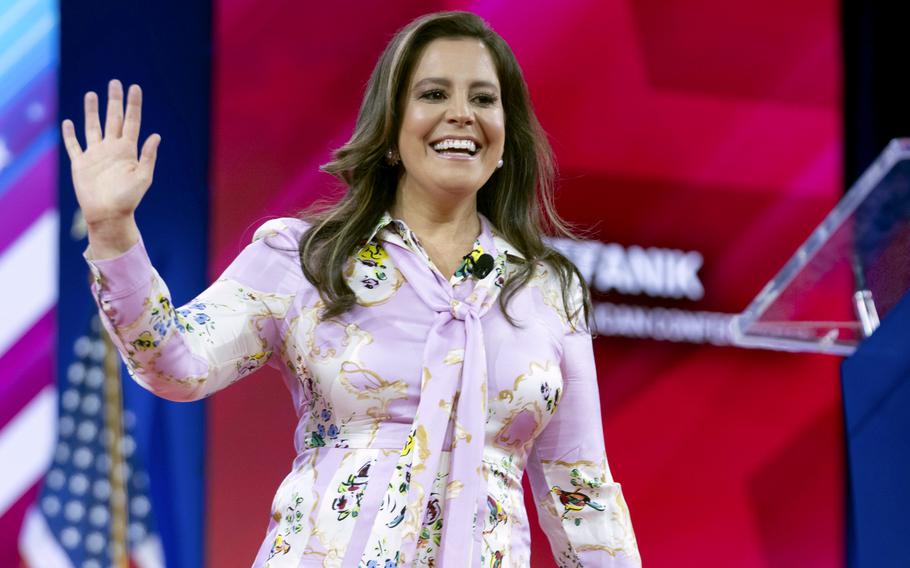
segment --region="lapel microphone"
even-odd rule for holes
[[[485,253],[481,255],[474,261],[472,275],[478,279],[483,279],[494,269],[494,259],[492,255]]]

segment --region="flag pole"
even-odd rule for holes
[[[112,565],[118,568],[128,568],[127,531],[128,517],[126,480],[122,448],[123,430],[123,418],[121,388],[120,357],[104,326],[99,331],[105,346],[104,367],[105,381],[104,391],[105,399],[105,414],[106,430],[111,433],[105,440],[111,461],[110,475],[111,497],[111,532],[110,536]]]

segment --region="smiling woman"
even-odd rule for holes
[[[82,153],[69,120],[63,126],[78,197],[89,225],[90,248],[86,255],[96,276],[92,288],[104,323],[138,384],[163,397],[183,401],[205,398],[268,364],[280,369],[297,408],[296,459],[273,500],[267,533],[254,561],[256,567],[339,566],[365,568],[407,566],[524,568],[530,564],[530,537],[521,479],[527,471],[542,525],[559,566],[640,567],[641,561],[621,486],[612,477],[604,446],[597,379],[588,318],[589,292],[577,268],[541,240],[543,233],[572,236],[552,207],[554,165],[548,144],[533,113],[521,70],[506,42],[473,13],[448,12],[423,16],[400,31],[382,54],[369,82],[353,136],[323,168],[346,184],[347,192],[337,203],[324,203],[296,217],[269,221],[213,285],[183,307],[173,307],[166,285],[151,265],[131,215],[151,182],[159,137],[150,137],[135,159],[142,91],[130,89],[124,123],[121,85],[111,82],[106,136],[102,138],[95,95],[86,96],[87,150]]]

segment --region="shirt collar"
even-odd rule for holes
[[[381,216],[378,222],[374,226],[367,239],[366,240],[367,243],[373,242],[377,235],[382,229],[394,221],[391,215],[387,210]]]
[[[375,224],[369,235],[366,242],[374,242],[377,237],[384,228],[389,228],[394,236],[404,241],[408,239],[409,229],[403,220],[395,219],[387,209],[380,217],[379,221]],[[517,248],[506,240],[481,212],[477,212],[481,219],[482,229],[481,239],[486,231],[487,238],[491,239],[495,247],[500,253],[505,252],[520,259],[525,259],[524,255],[519,252]]]

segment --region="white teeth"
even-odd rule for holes
[[[450,149],[463,149],[467,150],[473,154],[476,152],[476,145],[472,140],[450,139],[445,139],[433,145],[434,150],[438,151],[442,151]]]

